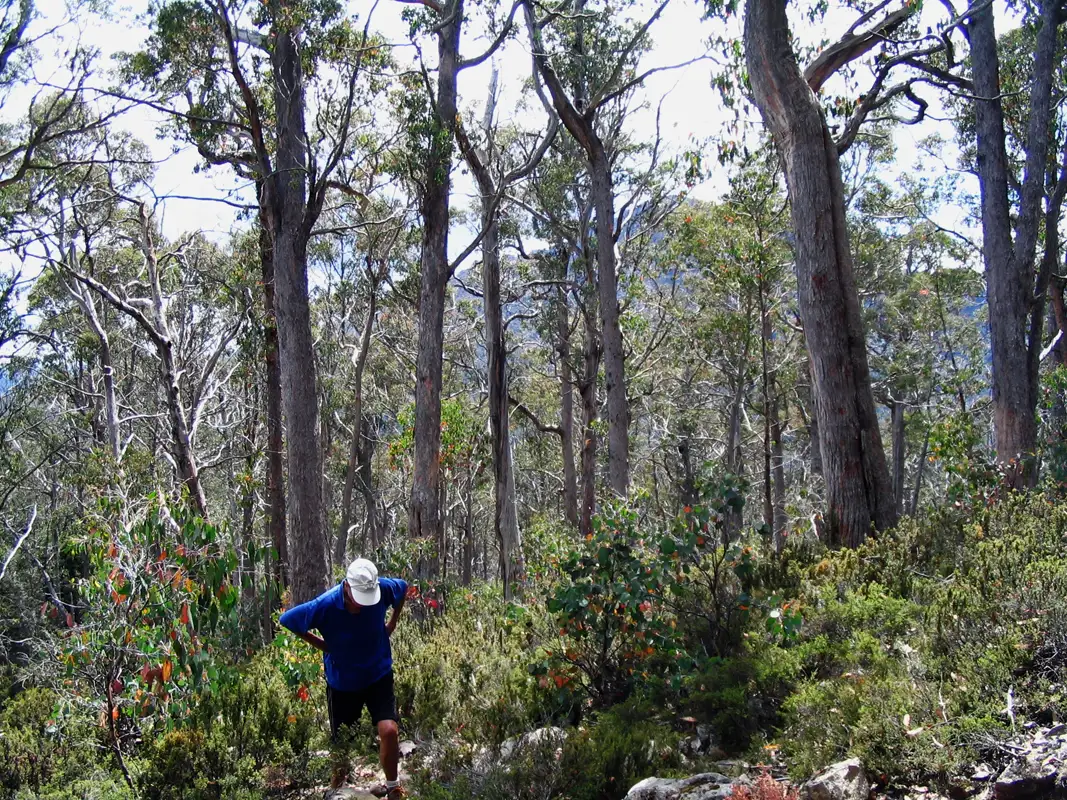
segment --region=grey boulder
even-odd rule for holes
[[[853,758],[834,764],[817,775],[802,786],[800,794],[806,800],[867,800],[870,793],[870,786],[859,759]]]
[[[993,794],[997,800],[1021,800],[1025,798],[1046,796],[1056,782],[1057,775],[1055,768],[1050,765],[1043,766],[1021,761],[1017,761],[1008,765],[996,780]]]
[[[324,800],[378,800],[375,796],[365,791],[349,788],[329,789],[324,796]]]
[[[682,779],[669,779],[650,777],[634,785],[626,795],[625,800],[724,800],[731,795],[734,783],[729,777],[716,773],[703,773]]]

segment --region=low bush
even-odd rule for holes
[[[517,800],[537,800],[543,798],[566,798],[570,800],[616,800],[623,797],[634,783],[652,775],[670,774],[682,764],[678,752],[678,736],[644,704],[628,702],[594,715],[583,725],[565,730],[563,739],[553,735],[508,742],[504,748],[452,747],[436,752],[432,760],[416,773],[415,788],[417,795],[424,800],[472,800],[476,798],[513,798]]]
[[[805,624],[799,640],[789,648],[797,663],[797,681],[782,705],[783,723],[776,734],[794,774],[799,778],[847,754],[860,756],[870,771],[904,780],[943,780],[978,756],[982,743],[1000,737],[1011,720],[1006,712],[1009,690],[1015,716],[1052,719],[1061,711],[1064,661],[1053,643],[1063,634],[1061,610],[1067,600],[1067,562],[1062,558],[1067,532],[1067,506],[1056,506],[1040,495],[1008,497],[969,515],[942,511],[922,520],[905,520],[897,530],[872,538],[859,549],[828,554],[805,568],[800,598]]]
[[[4,703],[0,718],[0,784],[5,796],[17,798],[60,797],[74,797],[85,796],[122,798],[128,796],[128,788],[119,776],[110,774],[111,759],[106,755],[98,724],[71,707],[68,714],[60,711],[61,697],[50,689],[29,688]],[[111,787],[112,793],[102,795],[94,785]]]
[[[313,682],[310,688],[301,684],[295,689],[287,683],[277,664],[278,659],[292,658],[294,654],[271,647],[241,669],[231,672],[202,697],[200,703],[181,727],[161,734],[140,755],[139,787],[146,800],[208,800],[259,796],[264,786],[266,767],[283,766],[292,782],[307,782],[311,750],[326,746],[325,704],[321,682]]]
[[[547,621],[544,608],[531,598],[523,606],[505,602],[494,587],[481,585],[451,591],[447,613],[429,618],[422,627],[401,623],[393,636],[397,699],[402,728],[410,735],[457,735],[478,743],[498,744],[509,737],[537,727],[565,713],[554,694],[540,686],[528,670],[529,656],[545,635]]]

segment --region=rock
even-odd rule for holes
[[[625,800],[724,800],[730,796],[735,783],[725,776],[717,773],[703,773],[682,779],[648,778],[634,785],[625,796]]]
[[[1045,737],[1057,737],[1067,733],[1067,724],[1059,723],[1048,729],[1045,733]]]
[[[399,742],[399,753],[401,758],[406,758],[417,749],[418,745],[410,740]]]
[[[500,759],[504,761],[509,760],[515,753],[531,747],[542,747],[552,745],[561,746],[566,738],[567,734],[562,728],[554,727],[544,727],[505,741],[500,747]]]
[[[802,786],[800,794],[806,800],[867,800],[870,793],[870,786],[859,759],[853,758],[830,766]]]
[[[365,791],[349,788],[329,789],[324,796],[324,800],[376,800],[374,795]]]
[[[997,800],[1019,800],[1032,797],[1045,796],[1055,783],[1056,777],[1056,770],[1048,766],[1037,766],[1023,762],[1014,762],[1004,769],[996,781],[994,789],[994,795]]]
[[[972,780],[979,781],[986,781],[995,776],[992,769],[988,764],[982,763],[976,766],[971,776]]]
[[[701,748],[705,750],[709,749],[713,743],[713,731],[710,725],[702,724],[697,726],[696,731],[697,736],[701,744]]]

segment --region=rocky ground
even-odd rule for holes
[[[800,800],[1004,800],[1038,800],[1042,798],[1067,798],[1067,723],[1046,727],[1026,722],[1012,738],[996,743],[994,748],[1002,757],[996,766],[989,763],[976,763],[967,775],[958,776],[947,793],[940,793],[925,786],[896,787],[884,790],[871,785],[859,760],[853,759],[834,764],[807,782],[794,787]],[[735,796],[735,786],[752,790],[761,770],[741,762],[716,761],[717,771],[700,773],[681,778],[650,777],[632,786],[625,800],[724,800]],[[378,764],[368,762],[355,764],[350,784],[341,790],[320,787],[305,794],[304,798],[321,797],[325,800],[369,800],[383,792]],[[518,749],[529,746],[543,746],[547,740],[566,736],[562,729],[544,728],[504,744],[500,756],[505,760]],[[695,758],[715,753],[709,729],[699,726],[683,746],[683,756]],[[420,747],[411,741],[402,743],[401,780],[407,777],[404,761]],[[775,779],[783,779],[782,764],[774,764],[768,769]]]

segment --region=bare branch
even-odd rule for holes
[[[457,71],[477,66],[489,59],[499,48],[512,29],[515,14],[519,7],[521,0],[516,0],[513,4],[503,27],[487,50],[477,57],[469,59],[461,59],[457,67]],[[442,23],[440,27],[444,27],[446,23]]]
[[[0,581],[2,581],[11,562],[24,542],[29,536],[32,530],[37,514],[37,506],[33,505],[25,530],[16,541],[12,549],[7,556],[0,570]]]
[[[908,5],[886,16],[883,20],[868,31],[858,34],[850,32],[837,42],[824,50],[804,71],[804,78],[813,92],[817,93],[827,80],[842,67],[866,54],[915,13],[917,6]]]
[[[591,95],[591,99],[585,114],[587,118],[591,119],[596,110],[607,101],[610,96],[617,96],[617,92],[607,95],[608,90],[619,81],[631,54],[644,38],[651,27],[660,16],[671,0],[663,0],[656,10],[634,35],[623,49],[609,77],[599,89]]]

